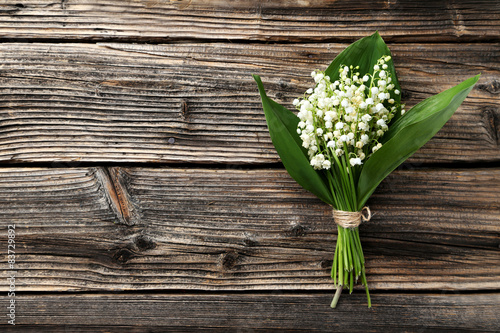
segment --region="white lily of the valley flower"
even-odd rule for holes
[[[399,107],[391,97],[391,93],[395,95],[401,94],[391,82],[391,74],[386,63],[391,57],[382,57],[374,67],[375,73],[362,75],[353,67],[341,66],[338,80],[332,83],[329,76],[321,71],[313,71],[310,76],[315,80],[316,86],[307,90],[304,97],[293,101],[293,105],[300,111],[297,115],[300,119],[297,131],[308,153],[311,165],[316,169],[330,169],[335,162],[333,155],[340,157],[345,155],[352,167],[359,165],[382,146],[377,140],[388,130],[387,124],[397,111]],[[403,109],[400,114],[405,114]]]

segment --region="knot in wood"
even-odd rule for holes
[[[120,249],[114,254],[113,259],[117,262],[121,264],[123,264],[127,263],[130,258],[131,258],[133,254],[130,250],[126,248],[121,248],[123,249]]]
[[[156,243],[151,239],[148,237],[144,235],[138,235],[134,240],[134,242],[139,250],[142,251],[144,251],[152,249],[156,247]]]
[[[300,224],[296,224],[291,228],[290,233],[293,237],[300,237],[306,235],[306,227],[305,227]]]
[[[500,81],[498,80],[494,80],[487,83],[478,85],[478,89],[489,92],[491,94],[499,94],[500,92]]]
[[[239,254],[236,252],[232,251],[224,254],[222,256],[220,263],[223,269],[231,270],[236,264],[239,257]]]

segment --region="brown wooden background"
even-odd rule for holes
[[[496,1],[333,1],[281,0],[277,1],[157,0],[0,0],[0,223],[2,307],[0,329],[27,332],[151,332],[371,331],[497,331],[499,327],[500,279],[500,2]],[[315,68],[325,68],[344,46],[378,29],[391,49],[408,107],[479,72],[481,79],[462,106],[434,139],[383,182],[369,202],[375,217],[361,228],[374,307],[367,310],[364,292],[360,287],[351,295],[344,294],[336,311],[328,308],[334,290],[329,276],[336,235],[328,207],[292,181],[280,164],[269,137],[252,72],[261,75],[271,97],[286,105],[311,85],[309,74]],[[7,326],[7,224],[16,224],[17,260],[16,327]]]

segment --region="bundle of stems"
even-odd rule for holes
[[[360,279],[362,284],[365,288],[367,297],[368,307],[371,307],[371,300],[365,270],[365,261],[359,233],[359,227],[351,228],[347,228],[337,225],[337,240],[331,272],[331,276],[336,287],[335,295],[331,303],[331,307],[335,308],[341,295],[344,286],[349,288],[349,292],[352,293],[354,284]],[[346,162],[345,154],[340,159],[335,156],[336,162],[332,168],[326,173],[331,192],[333,196],[334,206],[337,210],[353,212],[357,211],[356,191],[353,174],[357,171]]]
[[[368,303],[368,307],[371,307],[371,301],[365,271],[365,262],[359,234],[359,228],[344,228],[338,225],[338,234],[331,274],[333,280],[336,287],[335,295],[331,303],[331,307],[335,309],[341,294],[343,286],[348,286],[351,294],[352,293],[354,284],[357,283],[359,278],[361,278],[361,282],[365,287]]]

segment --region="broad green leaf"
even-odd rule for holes
[[[305,151],[302,147],[302,142],[296,131],[299,120],[298,117],[286,108],[273,101],[267,96],[261,80],[258,75],[253,75],[258,86],[267,123],[271,139],[286,169],[292,178],[304,188],[309,191],[328,204],[333,205],[333,198],[325,180],[320,175],[311,165]]]
[[[470,78],[456,86],[441,93],[433,96],[416,105],[405,114],[392,124],[382,139],[383,146],[367,160],[362,169],[358,182],[358,209],[362,208],[370,196],[383,179],[434,136],[451,117],[467,96],[479,78],[478,74],[477,76]]]
[[[381,57],[384,56],[391,55],[391,52],[379,34],[376,32],[370,36],[365,37],[355,42],[349,46],[338,55],[324,72],[331,78],[332,82],[339,78],[339,70],[341,66],[359,66],[358,70],[361,76],[368,73],[373,74],[374,70],[374,66]],[[401,90],[392,59],[387,64],[392,77],[392,82],[395,86],[395,89]],[[398,106],[401,100],[401,95],[391,94],[391,99],[392,97],[395,101]],[[393,119],[393,121],[399,118],[400,114],[398,109],[398,111]]]

